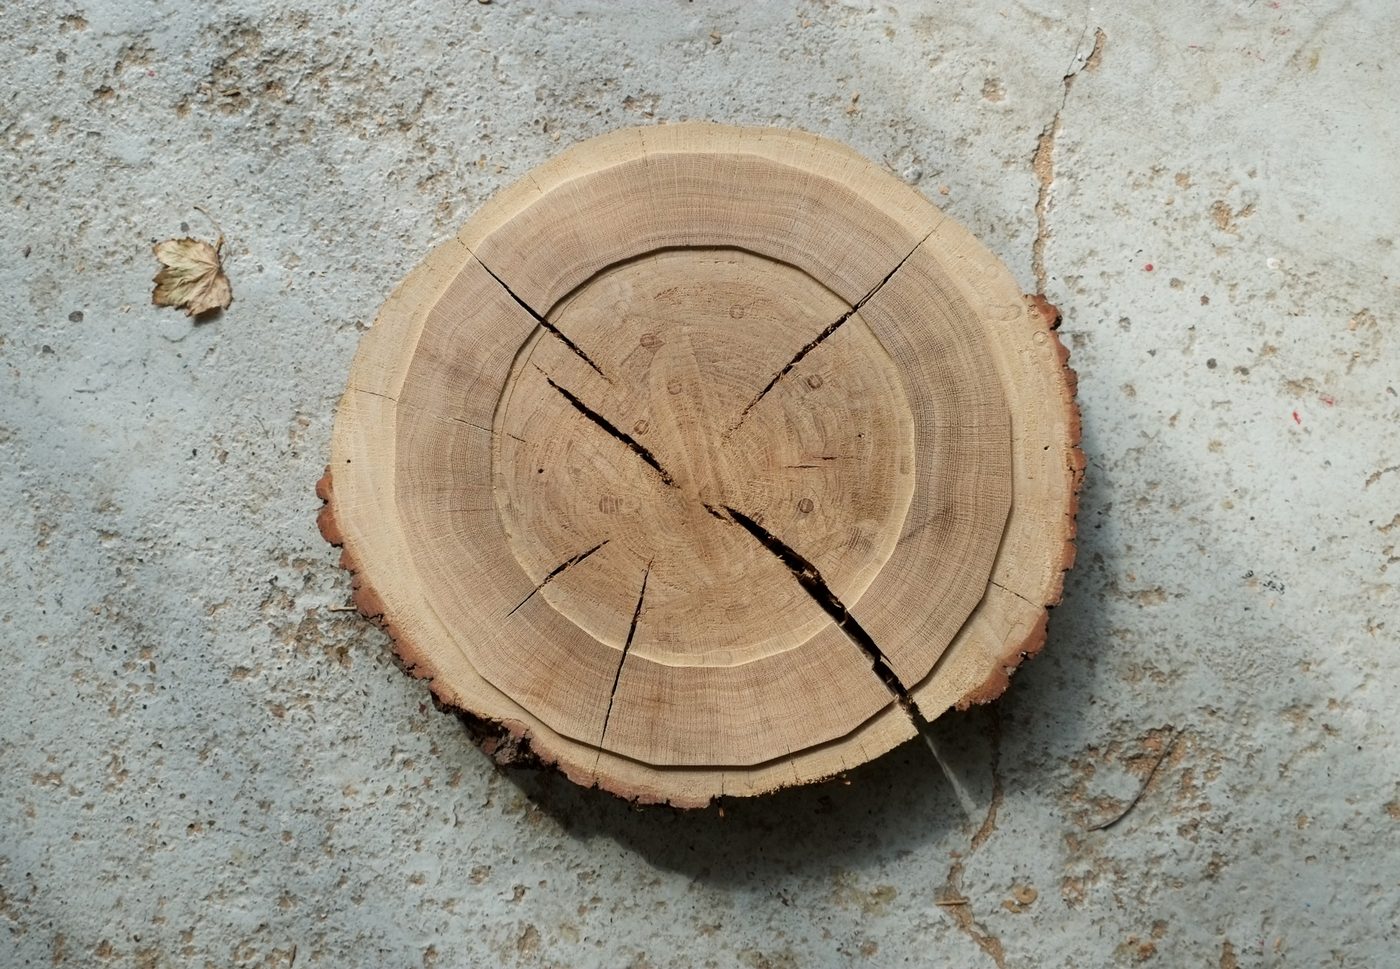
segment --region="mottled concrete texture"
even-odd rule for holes
[[[1400,29],[1390,0],[950,4],[547,2],[11,2],[0,4],[5,59],[0,152],[0,561],[4,699],[0,706],[0,966],[273,967],[637,966],[1376,967],[1395,965],[1400,859],[1396,565],[1400,560],[1400,356],[1396,344]],[[571,142],[622,125],[685,118],[797,126],[848,141],[936,199],[1063,309],[1080,383],[1089,466],[1081,518],[1082,550],[1044,654],[1019,672],[1004,702],[938,724],[979,808],[968,820],[925,748],[910,745],[840,781],[695,814],[636,809],[547,775],[502,775],[389,659],[383,634],[344,610],[349,583],[312,523],[334,406],[359,336],[392,286],[493,191]],[[235,304],[200,325],[149,304],[152,240],[192,232],[213,239],[198,204],[222,222]]]

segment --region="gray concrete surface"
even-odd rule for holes
[[[1397,21],[1389,0],[978,4],[525,3],[50,0],[0,5],[3,74],[0,237],[0,657],[0,967],[629,966],[1383,967],[1393,965],[1400,896],[1400,752],[1396,745],[1400,452],[1397,342]],[[850,142],[935,198],[1063,309],[1080,381],[1089,458],[1080,559],[1043,656],[1022,669],[1003,703],[938,725],[980,808],[966,819],[926,751],[913,745],[833,783],[692,815],[638,810],[546,775],[501,775],[388,659],[383,635],[345,611],[347,581],[312,524],[333,409],[358,338],[392,285],[494,190],[572,141],[622,125],[683,117],[799,126]],[[194,205],[221,221],[236,302],[223,317],[200,325],[149,305],[152,240],[209,229]]]

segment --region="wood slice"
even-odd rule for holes
[[[443,704],[469,716],[499,756],[526,750],[580,782],[633,798],[689,806],[821,779],[873,758],[914,735],[922,719],[1000,694],[1021,657],[1038,650],[1072,556],[1076,494],[1083,467],[1073,381],[1048,303],[1023,296],[1002,263],[915,191],[842,146],[801,132],[686,124],[619,131],[575,146],[497,196],[399,286],[362,342],[337,416],[320,526],[355,576],[356,604],[387,627],[400,655]]]

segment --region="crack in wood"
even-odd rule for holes
[[[836,594],[827,584],[817,567],[751,517],[729,506],[714,506],[707,503],[703,506],[713,517],[740,526],[787,567],[802,588],[833,620],[846,637],[866,654],[874,671],[905,711],[922,735],[927,725],[909,691],[899,679],[873,637],[863,628]]]
[[[487,433],[491,433],[491,429],[464,419],[453,416],[449,418],[455,422],[459,423]]]
[[[478,257],[477,260],[485,270],[506,292],[511,298],[535,320],[537,324],[563,343],[566,347],[606,380],[612,381],[597,364],[576,344],[545,316],[537,311],[512,290],[497,274]]]
[[[996,587],[1018,598],[1037,609],[1043,609],[1045,604],[1038,604],[1024,595],[994,580],[989,580],[988,584]]]
[[[649,575],[652,567],[652,562],[648,562],[647,568],[644,574],[639,595],[615,674],[598,747],[603,747],[614,701],[620,682],[621,674],[632,645],[642,612]]]
[[[369,390],[361,387],[353,386],[349,388],[357,392],[387,400],[392,403],[397,403],[397,398],[377,391]]]
[[[786,365],[779,369],[757,395],[743,408],[734,424],[730,427],[725,436],[733,434],[743,423],[747,416],[777,384],[785,376],[803,359],[836,332],[890,281],[914,253],[933,233],[931,229],[881,280],[836,320],[821,331],[815,338],[799,349]]]
[[[507,614],[508,617],[513,615],[549,582],[568,569],[581,562],[606,545],[610,539],[602,542],[562,562],[547,574],[530,593]]]
[[[581,399],[560,385],[552,378],[546,375],[547,382],[569,402],[575,409],[610,435],[625,445],[658,473],[664,483],[675,488],[677,483],[649,450],[609,421],[599,413],[583,403]]]

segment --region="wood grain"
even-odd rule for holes
[[[857,765],[914,736],[918,720],[999,694],[1020,657],[1037,650],[1073,554],[1074,514],[1082,463],[1074,386],[1052,306],[1023,295],[995,256],[917,193],[844,147],[800,132],[685,124],[620,131],[573,147],[498,195],[398,287],[361,343],[336,420],[320,525],[354,575],[357,606],[386,626],[400,654],[443,703],[468,715],[493,748],[555,764],[573,780],[637,799],[691,806],[820,779]]]

